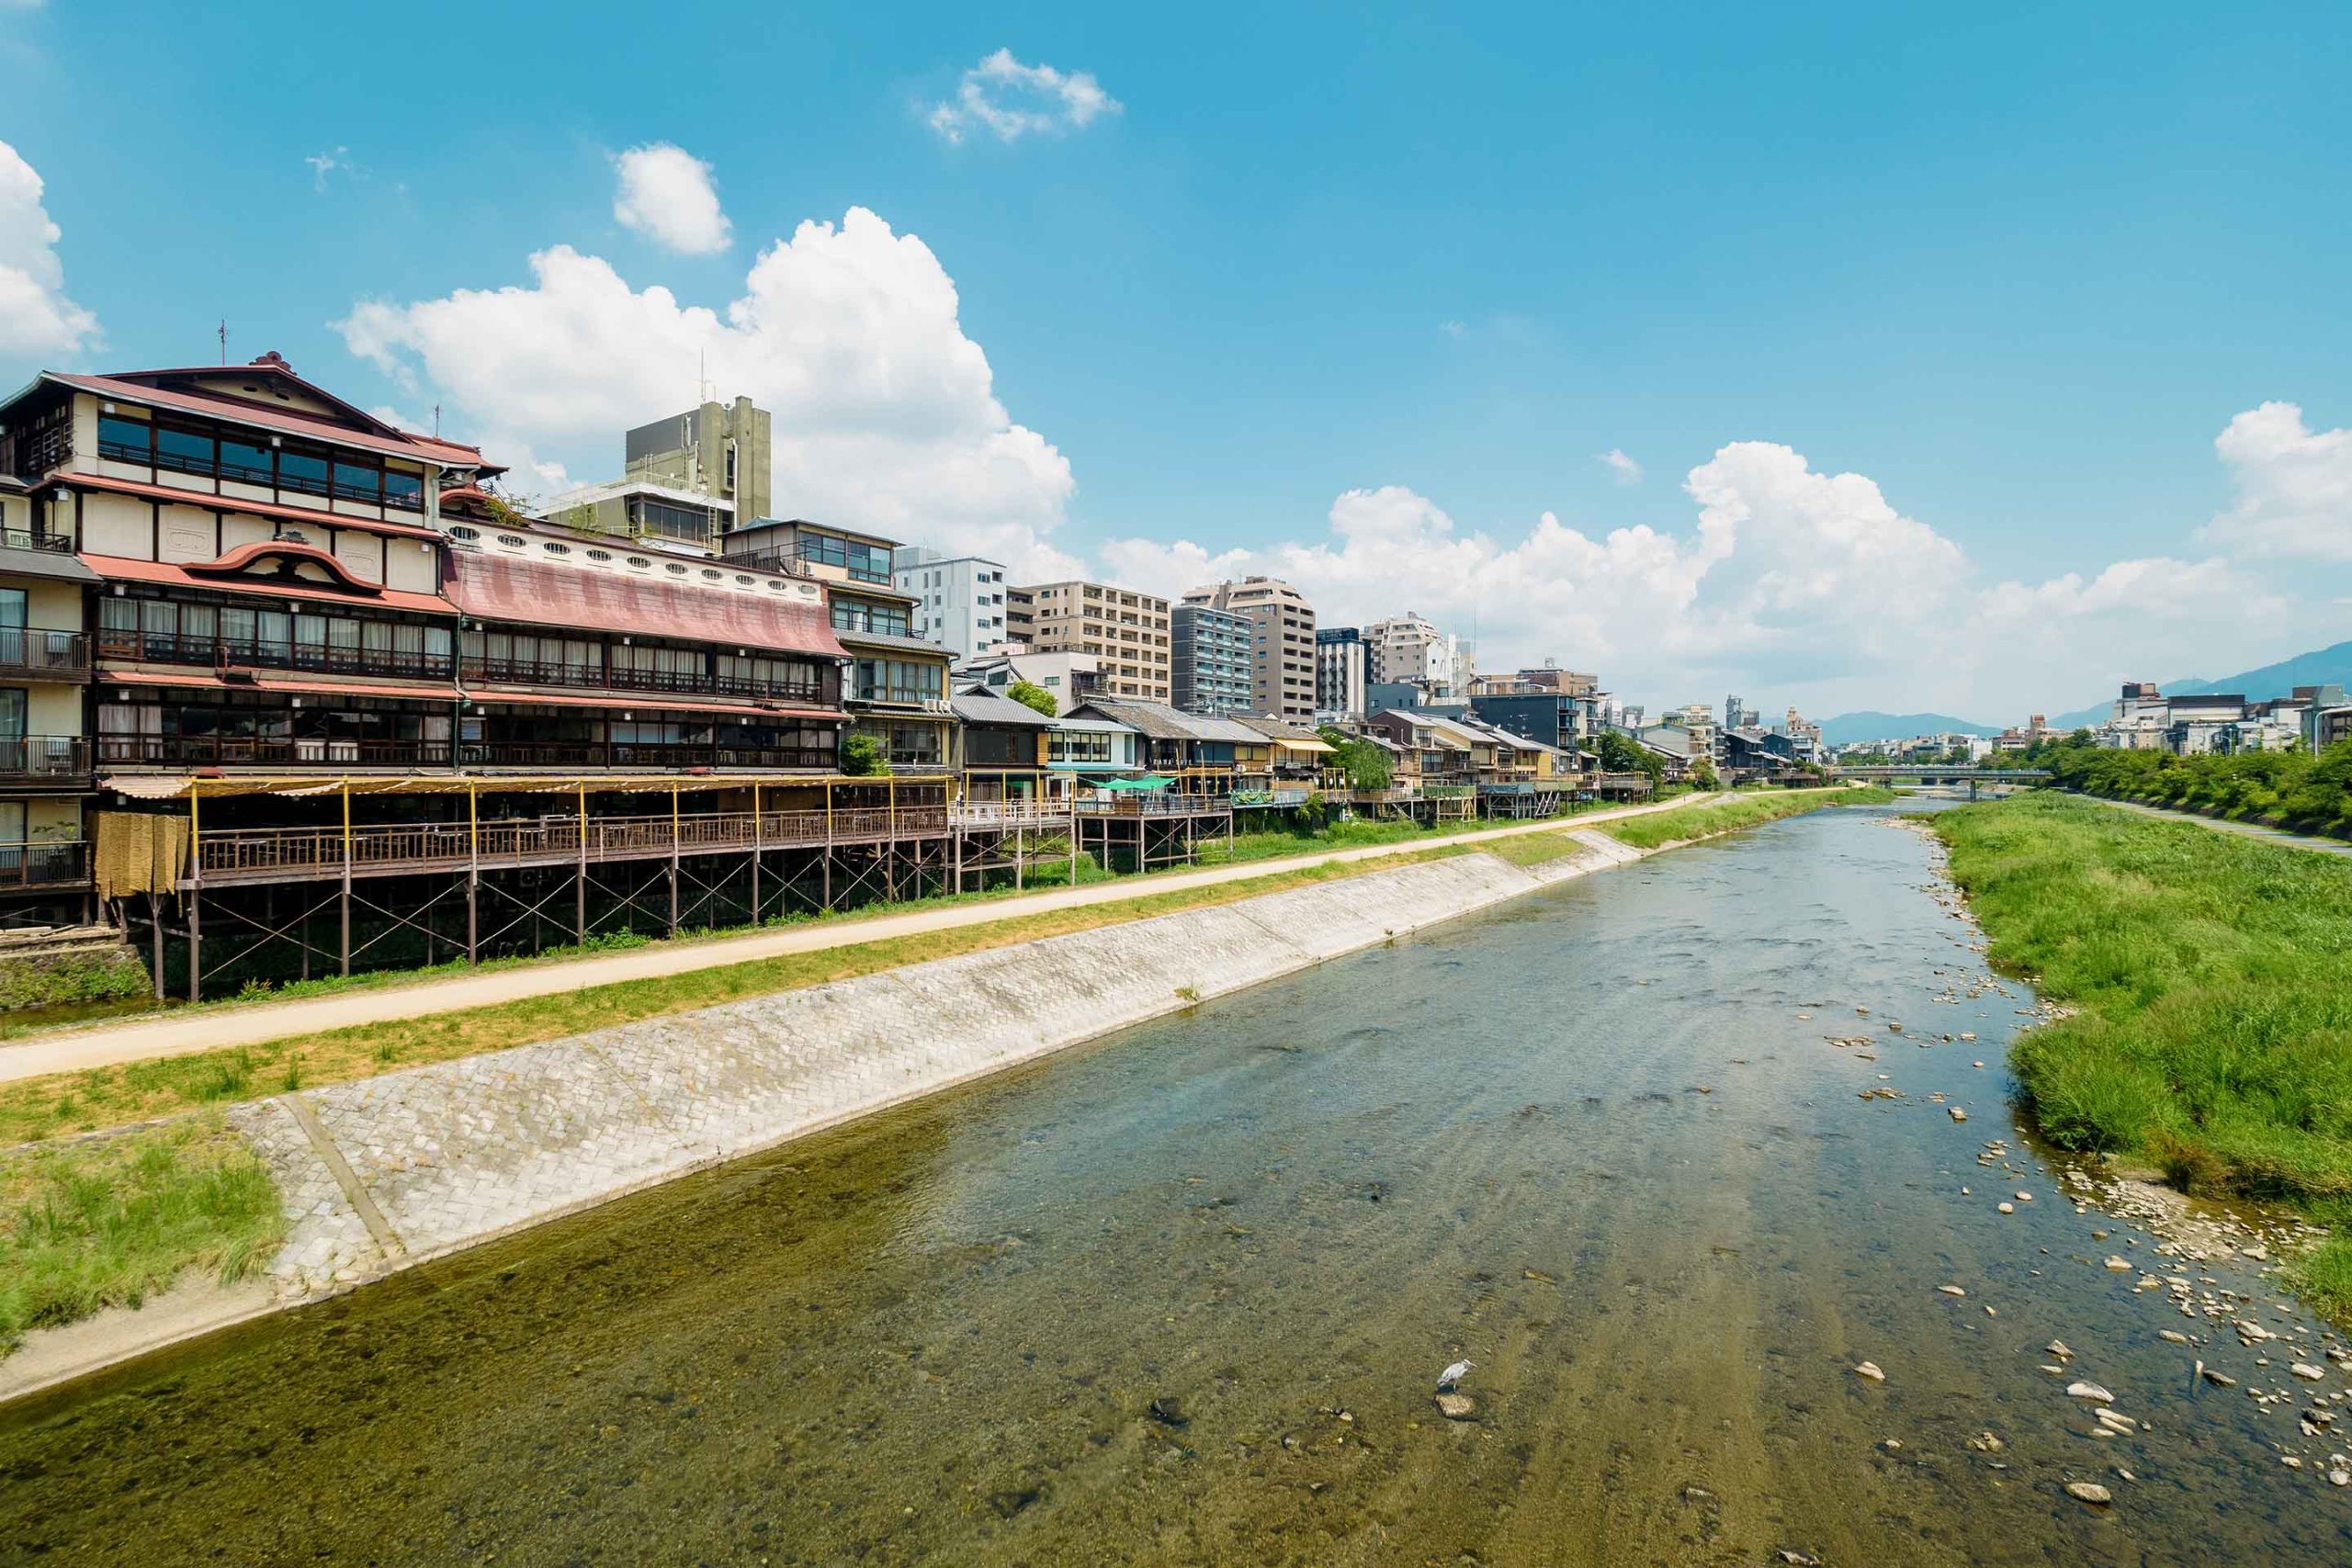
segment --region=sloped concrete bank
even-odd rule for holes
[[[266,1311],[300,1305],[399,1270],[1254,985],[1649,853],[1588,829],[1569,830],[1576,851],[1532,868],[1478,852],[945,959],[237,1106],[228,1116],[269,1168],[286,1205],[289,1236],[267,1269],[274,1297],[220,1291],[217,1313],[193,1302],[176,1314],[118,1312],[44,1334],[0,1369],[0,1399],[13,1399]]]

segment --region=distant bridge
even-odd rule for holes
[[[2052,776],[2048,769],[1985,767],[1962,764],[1916,763],[1903,764],[1844,766],[1832,764],[1828,771],[1834,778],[1883,783],[1912,783],[1929,785],[1967,784],[1971,799],[1976,798],[1981,785],[1987,784],[2033,784],[2048,782]]]

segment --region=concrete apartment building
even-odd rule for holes
[[[1083,580],[1008,588],[1006,611],[1008,637],[1037,652],[1077,652],[1098,656],[1102,693],[1112,697],[1167,703],[1171,695],[1170,604],[1163,598]]]
[[[1368,651],[1361,628],[1351,626],[1319,627],[1316,633],[1316,714],[1342,721],[1362,718],[1367,711],[1369,675]]]
[[[743,397],[729,405],[708,400],[697,408],[631,429],[624,435],[625,470],[623,478],[567,491],[545,502],[548,520],[577,531],[606,534],[655,545],[718,549],[722,536],[768,516],[770,506],[770,415]]]
[[[1456,695],[1461,684],[1459,640],[1417,613],[1411,612],[1371,623],[1362,630],[1368,651],[1369,679],[1374,684],[1414,684],[1421,687],[1432,697]]]
[[[1289,583],[1263,576],[1251,576],[1242,580],[1197,588],[1184,594],[1182,602],[1242,615],[1251,622],[1251,705],[1254,714],[1304,723],[1311,721],[1317,705],[1316,614],[1303,594]]]
[[[893,586],[916,601],[912,616],[912,634],[946,648],[960,660],[978,657],[1012,641],[1006,626],[1008,585],[1002,563],[974,556],[950,557],[927,547],[907,547],[893,552]]]
[[[1171,611],[1171,705],[1196,716],[1217,717],[1242,716],[1251,713],[1251,623],[1242,615],[1202,605],[1180,604]]]

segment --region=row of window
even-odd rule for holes
[[[361,669],[378,672],[446,676],[451,668],[452,633],[447,626],[316,613],[111,595],[99,601],[99,652],[118,657],[139,657],[161,662],[244,663],[323,669]]]
[[[801,560],[842,568],[853,580],[886,584],[892,581],[891,551],[887,547],[811,533],[798,535],[797,555]]]
[[[854,695],[858,700],[912,704],[942,699],[944,692],[944,668],[935,662],[879,659],[859,659],[854,665]]]
[[[257,437],[217,432],[174,423],[101,414],[98,423],[99,456],[164,471],[219,479],[306,494],[421,512],[424,502],[423,470],[386,465],[366,456],[298,444],[263,445]]]
[[[837,630],[903,637],[911,636],[909,608],[899,605],[888,605],[836,598],[831,601],[831,625]]]

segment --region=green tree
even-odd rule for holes
[[[1702,756],[1692,761],[1690,772],[1690,781],[1698,787],[1703,789],[1714,789],[1720,787],[1720,778],[1711,760]]]
[[[1058,715],[1058,704],[1054,695],[1043,687],[1026,680],[1015,680],[1005,693],[1011,700],[1023,705],[1049,718]]]
[[[1353,790],[1373,790],[1387,788],[1394,779],[1393,761],[1385,750],[1368,739],[1351,736],[1335,727],[1325,727],[1318,734],[1334,750],[1333,765],[1341,772]]]
[[[1602,771],[1612,773],[1643,773],[1649,778],[1653,790],[1661,783],[1663,773],[1663,760],[1633,739],[1617,730],[1602,730],[1598,739],[1598,753]]]
[[[842,740],[839,753],[841,772],[851,776],[869,776],[888,774],[890,769],[884,745],[878,738],[863,732],[852,732]]]

